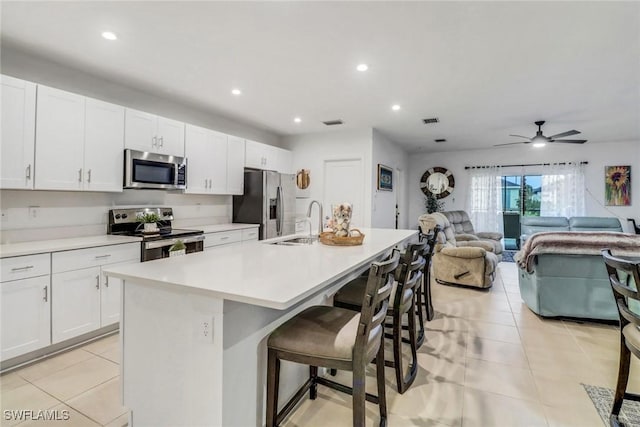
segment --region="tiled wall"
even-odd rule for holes
[[[227,223],[231,222],[232,208],[232,196],[192,195],[151,190],[126,190],[120,193],[65,192],[55,191],[27,191],[1,190],[0,195],[2,218],[0,226],[0,243],[12,243],[24,241],[42,240],[93,235],[106,234],[108,210],[113,208],[147,206],[165,206],[174,208],[174,227],[188,227],[197,225]]]

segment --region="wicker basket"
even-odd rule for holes
[[[357,236],[338,237],[332,232],[324,232],[320,234],[319,239],[320,242],[326,245],[339,246],[351,246],[362,245],[365,235],[359,230],[354,228],[349,233],[357,233]]]

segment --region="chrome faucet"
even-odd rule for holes
[[[319,209],[319,216],[318,233],[318,237],[323,230],[323,209],[322,205],[319,201],[315,200],[314,200],[310,202],[307,212],[307,218],[311,219],[311,215],[312,209],[313,204],[317,204]]]

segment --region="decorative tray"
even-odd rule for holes
[[[320,234],[319,239],[320,242],[326,245],[341,246],[351,246],[362,245],[365,235],[359,230],[354,228],[350,232],[350,234],[357,233],[357,235],[352,235],[344,237],[338,237],[332,232],[324,232]]]

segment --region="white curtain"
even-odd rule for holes
[[[502,198],[502,180],[500,167],[496,166],[494,167],[474,168],[470,169],[469,178],[470,185],[468,191],[466,210],[469,215],[474,227],[475,231],[491,231],[503,233]]]
[[[577,163],[568,163],[564,164],[552,164],[543,166],[542,173],[541,200],[541,216],[561,216],[568,217],[585,215],[585,188],[584,165]]]

